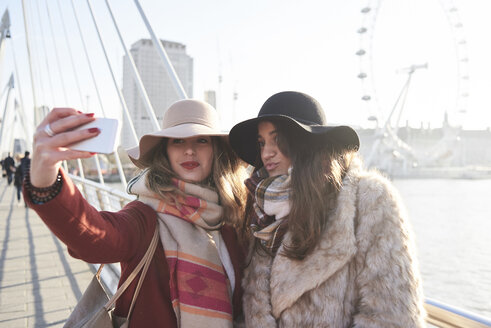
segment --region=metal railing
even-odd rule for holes
[[[69,174],[70,177],[88,202],[93,206],[99,210],[113,211],[117,211],[124,207],[128,203],[136,199],[136,196],[130,195],[116,188],[112,188],[98,183]]]
[[[473,313],[448,305],[432,299],[426,299],[425,306],[427,313],[427,321],[431,327],[452,328],[480,328],[491,327],[491,320]]]
[[[136,196],[130,195],[116,188],[112,188],[93,181],[69,174],[70,177],[88,202],[93,206],[99,210],[112,211],[117,211],[123,208],[128,203],[136,199]],[[101,279],[106,288],[109,293],[113,295],[116,290],[121,272],[119,263],[113,263],[109,264],[106,264],[101,273]],[[98,270],[100,264],[92,264],[94,272]]]

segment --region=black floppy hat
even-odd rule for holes
[[[259,122],[263,120],[272,119],[276,122],[284,123],[289,128],[295,129],[295,132],[304,133],[308,135],[318,135],[325,136],[327,143],[335,144],[345,149],[359,150],[359,139],[357,134],[351,127],[345,126],[327,126],[324,112],[320,104],[312,97],[303,93],[292,91],[287,91],[275,94],[266,100],[259,112],[257,118],[250,119],[236,124],[231,130],[229,134],[229,140],[231,146],[241,159],[252,165],[256,165],[256,161],[259,156],[259,149],[257,145],[257,126]]]

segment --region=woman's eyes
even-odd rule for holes
[[[197,140],[196,138],[196,143],[205,144],[209,143],[209,140],[206,138],[198,138]],[[185,143],[185,139],[181,139],[175,138],[177,139],[172,139],[172,143],[175,144],[181,144]]]
[[[278,137],[276,134],[274,137],[270,138],[268,142],[270,142],[270,144],[276,146],[278,143]],[[263,139],[259,139],[258,142],[259,147],[262,148],[265,146],[266,141]]]

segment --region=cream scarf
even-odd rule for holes
[[[230,284],[220,258],[220,252],[227,252],[219,231],[222,224],[222,217],[223,209],[218,203],[218,196],[216,192],[203,187],[178,180],[174,181],[177,187],[187,195],[178,199],[177,204],[171,204],[162,200],[145,186],[146,171],[128,183],[128,192],[139,196],[139,200],[153,208],[158,214],[159,231],[161,240],[169,266],[170,274],[170,290],[172,303],[177,319],[179,327],[185,328],[204,327],[232,327],[233,316],[232,311],[232,294]]]
[[[250,178],[245,181],[246,186],[251,194],[254,198],[252,218],[251,219],[251,227],[253,231],[253,235],[260,240],[263,245],[275,254],[281,244],[283,237],[287,230],[288,224],[287,219],[291,206],[290,202],[291,188],[291,166],[288,170],[288,174],[270,177],[264,167],[254,173]]]

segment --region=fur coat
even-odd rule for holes
[[[313,251],[303,260],[293,260],[281,255],[283,244],[278,251],[278,255],[274,258],[261,251],[251,250],[249,266],[245,270],[243,283],[244,291],[243,305],[246,327],[322,327],[341,328],[348,327],[385,328],[401,328],[424,327],[425,313],[423,306],[422,288],[410,226],[397,192],[386,179],[376,172],[368,172],[361,169],[361,165],[357,159],[351,165],[337,199],[337,204],[322,238]],[[283,243],[288,243],[290,234],[286,232]]]

